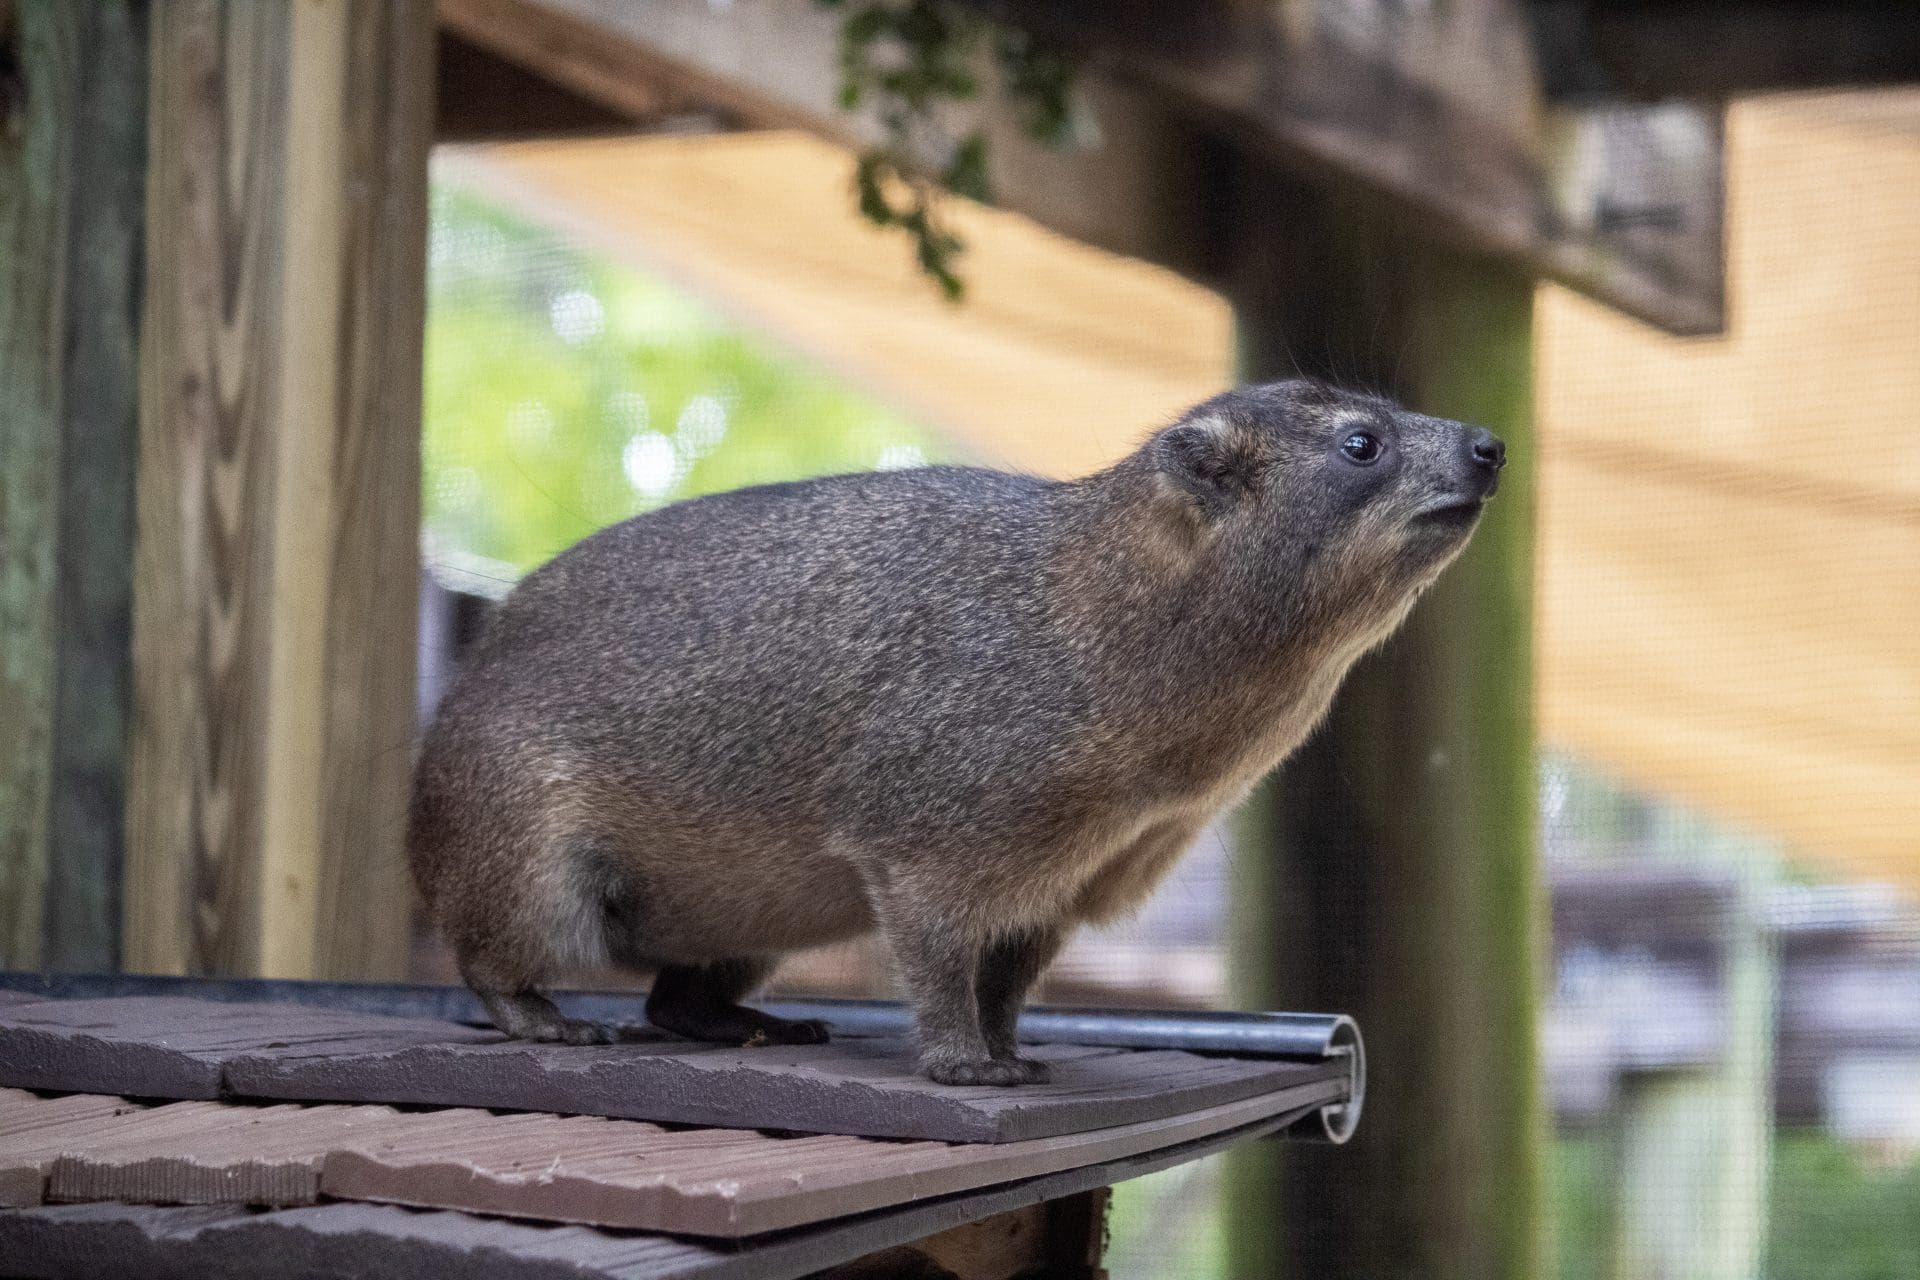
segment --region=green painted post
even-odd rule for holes
[[[1360,1133],[1348,1147],[1257,1145],[1238,1153],[1230,1180],[1229,1251],[1239,1278],[1533,1280],[1546,1273],[1543,1112],[1535,1034],[1544,914],[1537,872],[1530,655],[1533,465],[1530,413],[1532,283],[1490,262],[1439,247],[1365,206],[1243,165],[1235,175],[1225,223],[1245,378],[1302,372],[1385,391],[1415,408],[1492,427],[1510,446],[1502,490],[1472,544],[1391,642],[1356,667],[1326,723],[1247,812],[1233,952],[1240,1003],[1253,1007],[1324,1009],[1355,1014],[1368,1040],[1371,1079]]]
[[[147,5],[139,0],[23,0],[0,6],[0,966],[112,970],[118,957],[129,659],[133,457],[138,412],[138,345],[146,140]]]

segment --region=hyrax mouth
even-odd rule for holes
[[[1462,529],[1472,524],[1480,516],[1485,504],[1485,498],[1465,498],[1451,500],[1428,507],[1415,515],[1414,522],[1418,524],[1426,524]]]

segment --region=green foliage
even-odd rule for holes
[[[1770,1190],[1770,1227],[1764,1274],[1766,1280],[1920,1280],[1920,1159],[1877,1161],[1858,1148],[1817,1131],[1782,1131],[1776,1136]],[[1249,1145],[1225,1157],[1183,1166],[1116,1186],[1112,1204],[1109,1259],[1116,1280],[1166,1276],[1192,1280],[1221,1280],[1234,1272],[1220,1194],[1233,1195],[1249,1172],[1240,1154],[1262,1150]],[[1556,1207],[1557,1280],[1614,1280],[1608,1258],[1615,1171],[1605,1137],[1582,1134],[1560,1138],[1552,1146]]]
[[[599,527],[669,501],[743,485],[942,458],[950,452],[933,437],[899,415],[728,326],[715,313],[661,283],[577,250],[473,196],[437,183],[432,193],[430,282],[425,366],[424,515],[429,537],[446,547],[529,569]]]
[[[848,111],[871,108],[883,127],[886,141],[861,155],[855,169],[856,198],[861,214],[877,225],[906,231],[922,268],[953,301],[964,296],[964,284],[954,267],[965,246],[943,219],[941,195],[950,193],[985,202],[991,200],[987,137],[977,126],[955,135],[944,126],[943,106],[977,99],[982,89],[977,69],[989,47],[1007,96],[1020,110],[1024,130],[1051,146],[1065,146],[1075,131],[1074,67],[1065,56],[1036,44],[1026,33],[992,24],[940,0],[815,0],[820,7],[841,11],[839,106]]]
[[[1768,1280],[1920,1280],[1920,1162],[1910,1157],[1878,1167],[1855,1147],[1817,1131],[1781,1131],[1776,1135],[1770,1182],[1770,1216],[1764,1273]],[[1555,1144],[1559,1280],[1607,1280],[1612,1168],[1604,1138],[1565,1138]]]
[[[1852,1147],[1814,1133],[1781,1134],[1775,1147],[1767,1273],[1770,1280],[1920,1280],[1920,1161],[1910,1157],[1878,1166]]]
[[[1601,1139],[1583,1136],[1563,1139],[1553,1144],[1551,1170],[1555,1194],[1553,1232],[1558,1261],[1558,1280],[1609,1280],[1608,1253],[1612,1228],[1611,1205],[1613,1174],[1608,1145]]]

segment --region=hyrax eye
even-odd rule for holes
[[[1377,460],[1381,454],[1382,448],[1380,441],[1370,433],[1357,431],[1348,435],[1342,442],[1341,450],[1353,462],[1363,465],[1369,464]]]

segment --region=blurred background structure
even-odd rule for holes
[[[397,835],[409,740],[488,606],[520,574],[602,524],[702,491],[855,468],[970,461],[1064,477],[1100,468],[1182,407],[1235,380],[1309,372],[1496,427],[1520,460],[1468,556],[1344,693],[1330,723],[1249,809],[1207,836],[1135,922],[1080,939],[1046,981],[1053,1001],[1340,1009],[1367,1028],[1376,1082],[1360,1140],[1339,1150],[1263,1146],[1122,1188],[1113,1225],[1115,1275],[1920,1279],[1920,176],[1920,15],[1900,4],[1214,3],[1190,6],[989,0],[947,6],[766,0],[50,3],[0,2],[0,633],[0,958],[7,966],[342,977],[448,976],[443,956],[408,917]],[[938,109],[948,137],[982,129],[995,205],[946,198],[965,299],[947,301],[900,234],[862,218],[849,175],[889,133],[873,107],[841,109],[848,26],[875,9],[1005,23],[1076,60],[1069,146],[1031,141],[996,78]],[[885,954],[870,945],[809,956],[781,978],[791,990],[885,991]]]

